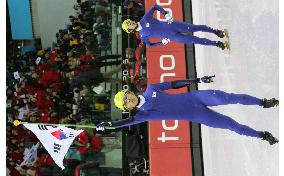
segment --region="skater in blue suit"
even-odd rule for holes
[[[106,126],[110,126],[118,128],[128,126],[146,121],[163,120],[188,120],[215,128],[228,129],[242,135],[260,138],[267,141],[272,145],[279,141],[267,131],[258,131],[248,126],[239,123],[227,116],[219,113],[209,108],[211,106],[226,105],[231,104],[254,105],[263,106],[261,107],[268,108],[278,106],[279,101],[274,98],[272,99],[260,99],[249,95],[228,93],[218,90],[199,90],[178,94],[169,94],[164,91],[170,89],[175,89],[187,86],[193,83],[205,82],[206,83],[212,82],[212,77],[205,76],[200,79],[198,78],[194,80],[180,80],[149,85],[146,90],[142,95],[137,95],[132,92],[125,90],[123,90],[117,93],[114,100],[116,106],[122,110],[132,110],[136,109],[137,111],[135,116],[130,118],[111,122],[103,122],[97,126],[97,131],[104,131]]]
[[[154,47],[168,44],[171,40],[179,43],[190,44],[196,44],[216,46],[224,50],[229,48],[228,42],[214,41],[204,38],[200,38],[187,33],[191,32],[195,32],[199,31],[212,33],[216,35],[221,38],[228,35],[227,30],[223,30],[214,29],[205,25],[195,25],[173,20],[172,16],[168,13],[162,8],[156,4],[143,16],[143,17],[138,23],[129,19],[125,20],[122,25],[123,30],[128,33],[138,31],[140,36],[141,40],[149,46]],[[167,22],[160,21],[152,17],[155,10],[160,11],[166,18]],[[162,42],[153,43],[149,42],[149,38],[162,38]]]

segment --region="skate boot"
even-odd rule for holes
[[[262,101],[261,106],[263,106],[263,108],[269,108],[274,107],[279,105],[279,100],[275,99],[276,98],[268,99],[264,98]]]
[[[224,36],[225,36],[223,31],[221,30],[215,29],[214,31],[215,35],[216,35],[220,38],[224,38]]]
[[[230,49],[229,44],[228,42],[224,42],[224,43],[220,41],[218,41],[216,46],[222,49],[222,50],[226,49]]]
[[[213,79],[215,76],[215,75],[211,76],[205,76],[201,78],[201,81],[204,83],[209,83],[214,82]]]
[[[265,131],[263,132],[262,132],[261,136],[262,140],[264,140],[268,141],[270,145],[272,145],[279,142],[280,141],[276,138],[270,133],[266,131]]]
[[[228,30],[226,29],[222,30],[216,29],[214,31],[215,35],[216,35],[220,38],[222,38],[227,37],[228,39]]]

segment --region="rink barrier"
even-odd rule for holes
[[[190,145],[191,149],[192,167],[192,175],[195,176],[204,176],[204,168],[203,151],[202,144],[201,125],[199,124],[190,122]],[[196,66],[195,53],[195,45],[185,45],[186,64],[186,68],[187,78],[196,78],[197,76]],[[190,0],[183,0],[183,6],[184,22],[193,24],[195,23],[193,19],[192,10],[192,1]],[[188,90],[189,91],[198,89],[198,84],[192,84]]]
[[[150,169],[150,175],[157,176],[189,176],[193,175],[192,166],[190,139],[190,125],[188,121],[174,120],[158,121],[148,123],[149,131],[149,147]],[[186,64],[185,49],[184,45],[172,42],[164,46],[156,47],[153,48],[147,47],[146,51],[147,63],[148,84],[175,80],[178,79],[184,79],[187,77],[186,70]],[[174,19],[183,21],[183,0],[157,0],[155,1],[146,1],[146,12],[156,3],[170,13],[172,13]],[[155,12],[154,16],[160,20],[165,20],[163,14]],[[168,91],[171,93],[178,93],[187,92],[186,88],[182,89]],[[162,39],[150,39],[151,42],[156,42]]]

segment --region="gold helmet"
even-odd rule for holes
[[[127,23],[131,21],[130,19],[126,19],[128,20],[124,20],[124,22],[122,24],[122,29],[129,34],[130,32],[127,27]]]
[[[119,108],[120,110],[124,111],[126,110],[124,106],[124,98],[126,94],[128,91],[129,90],[122,90],[118,92],[117,92],[114,98],[114,102],[115,106]]]

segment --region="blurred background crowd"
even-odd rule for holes
[[[7,57],[6,84],[7,135],[6,142],[7,146],[6,151],[7,173],[13,176],[20,175],[75,175],[79,167],[98,167],[103,164],[104,153],[117,149],[121,149],[122,145],[121,140],[114,131],[103,134],[98,134],[92,129],[86,129],[75,139],[64,160],[65,170],[61,171],[55,164],[48,152],[39,144],[35,161],[23,164],[25,151],[39,142],[35,135],[21,125],[17,127],[13,126],[13,121],[17,120],[34,123],[95,125],[103,121],[112,120],[111,96],[125,84],[135,91],[142,91],[146,89],[145,54],[145,47],[142,42],[133,48],[126,47],[124,54],[112,53],[112,20],[113,4],[122,4],[123,10],[137,15],[143,15],[143,2],[133,1],[117,2],[106,0],[77,0],[73,7],[75,13],[69,16],[69,21],[65,28],[59,29],[55,36],[56,40],[51,47],[45,49],[40,47],[27,51],[22,51]],[[105,167],[104,172],[121,174],[121,168]],[[123,70],[130,74],[123,80],[121,74]]]

